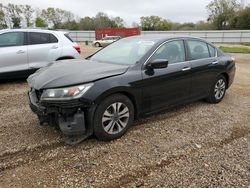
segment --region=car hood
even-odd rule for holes
[[[39,69],[38,71],[33,74],[27,79],[29,86],[38,90],[43,89],[50,88],[54,88],[67,86],[74,85],[91,82],[101,79],[113,76],[122,74],[126,72],[129,66],[125,65],[119,65],[106,63],[102,63],[94,61],[88,60],[65,60],[63,61],[55,62],[44,68]]]

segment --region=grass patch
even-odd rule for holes
[[[250,46],[250,42],[243,42],[239,44],[246,46]]]
[[[250,48],[238,47],[228,47],[220,46],[219,49],[226,53],[237,53],[250,54]]]

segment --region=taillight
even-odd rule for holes
[[[76,51],[80,54],[81,53],[81,49],[79,45],[77,44],[76,44],[72,47],[74,47]]]

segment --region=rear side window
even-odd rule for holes
[[[65,37],[72,42],[74,42],[73,39],[68,35],[70,34],[64,34]]]
[[[33,45],[37,44],[41,44],[56,43],[58,42],[58,40],[54,35],[47,33],[46,33],[30,32],[29,35],[29,44]]]
[[[214,47],[208,44],[210,55],[211,57],[215,57],[216,55],[216,51]]]
[[[25,36],[24,32],[9,32],[11,33],[6,33],[0,34],[0,47],[4,47],[19,46],[25,45]]]
[[[164,59],[168,60],[169,64],[177,63],[186,61],[185,60],[185,53],[184,42],[181,40],[176,40],[178,41],[174,41],[168,42],[160,47],[152,57],[151,57],[150,61],[152,61],[158,59]]]
[[[200,41],[193,40],[192,42],[192,40],[188,40],[187,43],[189,48],[191,60],[196,60],[201,59],[208,58],[210,57],[209,50],[207,44],[207,43]]]
[[[57,43],[58,41],[58,39],[52,34],[50,34],[50,43]]]

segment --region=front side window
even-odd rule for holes
[[[11,33],[6,33],[0,34],[0,47],[4,47],[19,46],[25,45],[25,34],[22,32],[9,32]]]
[[[160,47],[151,58],[150,61],[152,61],[158,59],[164,59],[168,60],[169,64],[177,63],[186,61],[185,60],[185,53],[184,42],[181,40],[177,40],[179,41],[174,41],[168,42]]]
[[[58,40],[54,35],[47,33],[46,33],[30,32],[29,35],[29,44],[33,45],[37,44],[41,44],[56,43],[58,42]]]
[[[188,40],[187,43],[189,48],[190,54],[191,61],[192,60],[196,60],[201,59],[208,58],[210,57],[209,50],[207,44],[207,43],[200,41],[193,40],[192,42],[192,40]]]

